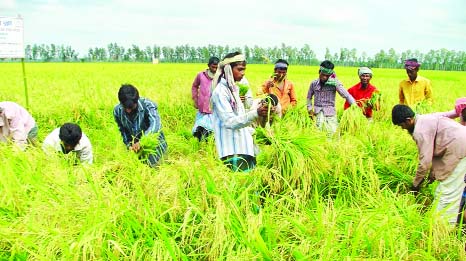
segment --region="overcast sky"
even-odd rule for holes
[[[173,46],[187,44],[191,46],[226,45],[232,47],[255,46],[268,47],[279,46],[283,43],[299,48],[307,43],[316,53],[319,59],[323,58],[327,46],[333,54],[341,48],[356,48],[359,56],[364,50],[369,56],[381,50],[393,48],[399,53],[409,49],[424,52],[434,49],[466,50],[466,0],[419,0],[403,1],[399,0],[381,1],[346,0],[238,0],[234,1],[222,0],[213,1],[203,0],[194,1],[158,0],[0,0],[0,16],[16,16],[20,14],[24,19],[25,44],[62,44],[72,46],[82,56],[86,54],[89,47],[104,47],[113,42],[128,47],[135,44],[142,48],[156,44],[162,46]]]

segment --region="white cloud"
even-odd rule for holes
[[[202,46],[210,44],[228,45],[234,47],[252,46],[257,45],[267,47],[278,46],[282,43],[293,46],[300,47],[307,43],[317,52],[323,56],[326,46],[334,53],[341,48],[357,48],[359,53],[365,51],[370,54],[393,47],[396,50],[417,49],[424,50],[444,48],[465,50],[465,41],[466,21],[464,15],[466,4],[465,0],[433,1],[428,3],[420,0],[403,1],[397,0],[390,2],[357,0],[353,1],[333,0],[324,1],[304,0],[256,0],[220,1],[202,0],[196,1],[112,0],[95,1],[85,0],[37,0],[18,2],[11,0],[2,0],[1,7],[8,6],[11,13],[21,11],[25,21],[25,37],[27,43],[52,43],[70,45],[84,54],[89,47],[104,47],[112,41],[124,46],[135,44],[142,47],[149,45],[175,45],[188,44],[192,46]]]
[[[9,13],[16,8],[16,1],[14,0],[2,0],[0,3],[0,16],[10,16],[13,14]]]

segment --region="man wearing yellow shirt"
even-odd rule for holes
[[[415,105],[424,101],[431,105],[433,101],[432,96],[432,88],[430,80],[424,77],[418,75],[419,68],[421,64],[417,60],[413,58],[405,61],[405,67],[408,79],[401,81],[399,85],[399,96],[400,104],[407,105],[411,107]]]

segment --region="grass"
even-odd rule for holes
[[[198,71],[205,69],[203,64],[36,64],[26,64],[30,98],[30,110],[39,124],[39,141],[64,122],[78,122],[93,144],[95,158],[93,166],[73,165],[71,160],[59,155],[47,157],[38,147],[22,152],[0,143],[0,259],[13,260],[311,260],[466,260],[464,249],[465,240],[443,224],[431,209],[432,187],[424,188],[418,198],[406,193],[417,166],[417,149],[411,137],[390,122],[391,108],[398,100],[398,82],[407,76],[402,69],[374,69],[373,83],[382,93],[381,110],[374,112],[374,123],[355,124],[350,120],[358,115],[343,115],[343,99],[337,97],[338,116],[342,122],[340,136],[330,139],[313,127],[305,108],[305,99],[309,83],[317,77],[318,67],[290,66],[288,77],[297,87],[298,105],[281,120],[273,121],[271,145],[262,145],[257,168],[248,174],[231,172],[218,160],[212,140],[200,143],[189,134],[196,114],[190,96],[191,83]],[[122,82],[134,84],[140,90],[141,96],[157,101],[168,145],[168,156],[158,168],[152,169],[137,160],[137,155],[126,150],[112,116],[113,106],[118,102],[117,91]],[[434,104],[427,111],[445,111],[453,109],[455,99],[464,95],[465,72],[421,71],[420,74],[433,80]],[[0,64],[0,100],[12,100],[24,105],[21,64]],[[254,94],[273,69],[272,65],[248,65],[247,76]],[[357,68],[336,68],[337,75],[347,88],[357,83]]]

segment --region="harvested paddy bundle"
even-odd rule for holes
[[[368,124],[368,120],[366,118],[363,114],[361,108],[353,105],[343,112],[343,114],[340,120],[339,129],[340,127],[340,133],[347,132],[345,133],[355,134],[359,131],[366,129]]]
[[[157,149],[160,144],[160,142],[159,138],[160,132],[156,132],[158,133],[152,133],[144,135],[143,135],[139,141],[141,148],[138,152],[138,157],[141,159],[147,159],[147,157],[151,154],[157,153],[158,151]]]
[[[378,91],[374,91],[371,96],[371,97],[364,105],[365,108],[369,107],[378,110],[379,104],[382,96],[380,92]]]
[[[273,132],[262,128],[256,128],[256,141],[260,144],[269,144],[258,157],[258,161],[269,168],[277,170],[280,177],[274,175],[269,178],[274,179],[283,179],[284,183],[294,188],[300,188],[304,190],[310,189],[311,182],[318,181],[322,173],[329,168],[330,165],[326,157],[325,144],[327,140],[324,134],[313,129],[301,129],[293,128],[292,123],[287,124],[281,120],[280,124],[274,125]]]

